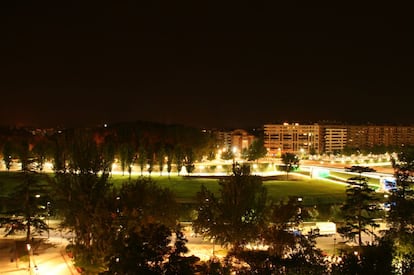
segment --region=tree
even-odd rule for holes
[[[108,274],[120,273],[125,274],[162,274],[163,270],[173,270],[181,268],[185,269],[184,263],[185,257],[181,258],[181,254],[186,252],[185,239],[177,226],[178,216],[177,205],[174,194],[168,189],[161,188],[154,183],[150,178],[140,178],[134,182],[124,183],[119,190],[113,189],[113,199],[116,203],[112,215],[112,227],[110,236],[111,242],[111,250],[107,253],[108,267]],[[173,230],[176,234],[176,241],[173,248],[170,246]],[[170,259],[167,264],[163,263],[166,258]]]
[[[20,160],[21,164],[21,170],[24,171],[28,171],[32,170],[31,164],[35,161],[32,154],[31,150],[31,146],[29,140],[26,138],[24,138],[15,143],[15,148],[14,148],[16,156]]]
[[[167,157],[167,169],[168,177],[170,180],[170,177],[172,169],[172,165],[174,157],[174,149],[170,146],[169,148],[168,146],[166,151]]]
[[[189,175],[193,172],[195,168],[194,161],[194,152],[190,149],[188,149],[186,153],[186,155],[184,159],[184,164],[186,168],[187,174]]]
[[[260,177],[250,175],[250,167],[245,165],[240,165],[236,163],[233,168],[233,175],[227,177],[223,179],[219,180],[220,190],[220,198],[218,198],[203,186],[197,195],[198,207],[198,213],[197,217],[193,222],[193,226],[196,232],[204,235],[218,242],[222,245],[231,245],[233,250],[241,249],[245,245],[250,242],[256,240],[261,229],[266,223],[266,201],[267,193]]]
[[[296,197],[289,197],[288,201],[281,201],[277,204],[271,204],[268,218],[269,220],[269,226],[263,227],[259,236],[264,244],[268,246],[268,250],[249,250],[237,251],[230,254],[238,259],[248,263],[249,267],[246,271],[250,274],[277,274],[281,273],[286,274],[325,274],[326,266],[321,250],[316,248],[315,236],[310,235],[306,236],[295,230],[299,225],[306,214],[302,209],[302,202]]]
[[[230,160],[235,158],[235,156],[232,150],[228,149],[228,150],[223,151],[221,155],[221,159],[226,160]]]
[[[167,255],[169,255],[171,248],[169,245],[171,241],[171,232],[169,228],[162,224],[154,224],[149,224],[137,230],[132,228],[128,228],[116,238],[112,245],[113,249],[110,255],[107,274],[162,274],[162,263]]]
[[[286,152],[288,153],[283,153],[281,156],[281,160],[284,166],[283,167],[284,171],[286,171],[286,180],[288,180],[288,173],[298,168],[299,166],[299,161],[300,163],[298,156],[292,153]]]
[[[103,160],[107,163],[103,163],[104,167],[108,167],[110,175],[112,175],[112,164],[114,163],[117,149],[117,145],[115,140],[113,136],[109,135],[108,135],[104,137],[102,149],[103,155]]]
[[[120,154],[121,169],[124,176],[124,172],[126,168],[127,170],[129,175],[129,179],[131,179],[132,167],[135,157],[135,152],[133,147],[131,143],[122,143],[120,146]]]
[[[302,221],[302,210],[301,201],[294,197],[289,197],[288,202],[281,201],[277,204],[273,203],[270,206],[270,211],[269,216],[270,226],[264,229],[263,235],[264,243],[268,245],[270,253],[279,257],[283,257],[287,252],[291,251],[298,241],[299,235],[294,236],[293,231]]]
[[[24,137],[16,142],[14,146],[14,152],[21,162],[20,183],[19,185],[14,187],[14,191],[8,197],[3,198],[7,203],[6,220],[17,225],[17,227],[22,228],[23,223],[26,230],[26,242],[31,243],[31,228],[34,227],[37,232],[41,233],[48,228],[46,224],[40,217],[45,214],[46,210],[47,201],[50,201],[47,185],[48,177],[47,175],[40,177],[33,170],[33,163],[37,160],[32,157],[32,153],[30,143],[28,137]],[[7,235],[13,233],[13,227],[5,234]],[[25,219],[14,218],[22,215]]]
[[[369,275],[382,274],[408,274],[406,273],[398,273],[394,272],[392,265],[392,246],[388,239],[381,239],[378,244],[362,247],[362,250],[357,254],[353,251],[344,251],[341,256],[341,261],[337,261],[331,264],[331,271],[329,274],[335,275],[350,274],[365,274]]]
[[[349,239],[353,240],[357,237],[357,242],[361,250],[363,244],[362,239],[362,234],[363,232],[369,235],[375,235],[372,229],[379,226],[374,220],[377,216],[379,199],[375,195],[375,191],[368,186],[367,179],[364,177],[357,177],[359,178],[354,178],[355,182],[347,187],[346,192],[346,199],[341,208],[346,224],[338,229],[339,233]]]
[[[149,178],[140,178],[135,181],[122,184],[122,185],[118,191],[114,190],[115,194],[113,200],[117,202],[117,213],[119,218],[119,222],[123,228],[135,227],[139,228],[141,225],[151,223],[161,223],[166,225],[170,228],[172,228],[176,225],[178,218],[178,205],[175,199],[175,195],[170,189],[157,186],[156,183]]]
[[[187,253],[190,250],[185,246],[188,241],[185,237],[178,224],[175,229],[175,234],[174,249],[172,249],[171,253],[168,258],[168,262],[164,265],[165,274],[175,275],[178,274],[187,275],[191,275],[195,274],[195,263],[201,260],[197,257],[193,256],[184,256],[183,254]]]
[[[160,177],[162,174],[162,172],[164,168],[165,157],[166,153],[164,148],[162,145],[158,150],[157,154],[157,158],[159,167]]]
[[[9,171],[11,167],[12,162],[13,148],[11,141],[6,141],[4,145],[3,146],[3,152],[2,150],[3,158],[4,162],[7,170]]]
[[[152,172],[154,168],[155,157],[155,153],[151,147],[148,155],[147,164],[148,169],[147,167],[147,170],[150,177],[151,177]]]
[[[139,167],[140,165],[141,176],[143,176],[143,172],[146,164],[147,162],[147,156],[148,154],[143,144],[141,144],[138,149],[138,156],[137,156]]]
[[[51,144],[51,142],[45,137],[43,137],[38,140],[35,143],[32,150],[33,156],[35,159],[37,164],[37,168],[38,168],[40,172],[42,172],[46,161],[48,158],[52,157]]]
[[[81,129],[73,131],[68,131],[57,135],[58,152],[67,152],[66,159],[62,167],[56,167],[55,173],[54,196],[60,212],[59,213],[63,218],[63,225],[73,230],[75,236],[73,245],[76,264],[83,266],[93,266],[97,267],[104,266],[104,256],[108,250],[109,240],[107,236],[111,226],[111,217],[110,212],[112,202],[108,196],[110,188],[108,180],[110,168],[110,161],[105,159],[105,149],[104,143],[97,143],[94,139],[91,132]]]
[[[392,190],[391,197],[392,204],[388,219],[394,229],[400,231],[406,231],[414,225],[414,153],[414,147],[408,147],[397,155],[397,158],[392,158],[392,164],[394,171],[394,176],[396,180],[395,188]]]
[[[414,269],[414,234],[413,230],[414,226],[414,146],[407,146],[400,149],[402,150],[397,155],[397,157],[392,159],[392,165],[394,169],[394,176],[396,180],[395,188],[391,190],[390,202],[391,207],[387,217],[387,221],[390,225],[390,229],[387,233],[387,237],[392,240],[394,261],[395,266],[401,274],[407,274]]]
[[[255,139],[249,147],[248,150],[247,155],[247,159],[250,161],[255,161],[266,156],[267,152],[267,150],[265,146],[264,147],[264,142],[262,138],[258,139]]]
[[[175,152],[174,157],[176,161],[177,171],[177,175],[180,175],[181,169],[182,169],[185,156],[184,152],[181,146],[176,146],[174,152]]]
[[[195,262],[199,260],[197,257],[188,257],[181,255],[189,250],[185,245],[187,241],[180,230],[175,231],[176,240],[172,242],[172,232],[170,228],[162,224],[154,223],[146,225],[139,229],[132,230],[132,228],[120,235],[119,233],[113,244],[113,249],[109,257],[108,269],[104,274],[159,274],[176,275],[180,274],[187,275],[191,275],[195,274]],[[164,259],[168,259],[167,263]],[[170,244],[173,242],[173,246]]]
[[[43,218],[47,213],[47,203],[51,201],[49,184],[50,180],[46,174],[39,174],[33,171],[26,170],[26,171],[17,172],[17,177],[19,180],[19,184],[13,188],[13,192],[4,197],[1,198],[3,206],[3,214],[0,222],[13,225],[6,232],[6,236],[14,234],[16,229],[26,229],[26,242],[31,244],[32,234],[32,227],[36,233],[40,234],[49,229]]]

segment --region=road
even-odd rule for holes
[[[312,166],[317,167],[332,168],[343,169],[347,166],[352,166],[346,164],[335,162],[331,163],[331,162],[324,161],[308,160],[301,160],[300,166]],[[383,164],[371,165],[369,166],[372,167],[379,173],[382,174],[393,175],[394,171],[392,167],[391,168],[391,163],[381,163]],[[363,164],[361,164],[361,166],[366,166]]]

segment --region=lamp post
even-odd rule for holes
[[[26,246],[28,253],[28,266],[29,274],[31,274],[31,262],[30,253],[31,247],[30,243],[27,243]]]
[[[213,259],[215,256],[215,239],[213,236],[212,240],[213,246],[212,245],[212,249]]]
[[[47,213],[47,226],[48,240],[50,236],[50,230],[49,226],[50,222],[50,201],[48,201],[46,205]]]
[[[335,249],[336,241],[336,237],[334,237],[333,240],[333,255],[335,256],[336,253]]]
[[[297,216],[299,220],[302,220],[302,203],[303,199],[302,197],[298,197],[297,199],[298,205],[299,203],[298,207],[299,205],[298,210],[298,216]]]

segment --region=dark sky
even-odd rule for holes
[[[0,89],[1,93],[0,124],[12,124],[46,126],[67,125],[74,126],[96,123],[144,120],[204,127],[252,127],[274,122],[337,120],[346,122],[401,123],[413,123],[414,85],[413,77],[414,53],[413,22],[410,8],[388,2],[372,2],[372,6],[344,1],[329,1],[324,4],[308,1],[304,4],[293,1],[272,1],[290,3],[282,5],[268,5],[244,1],[226,5],[210,1],[165,1],[168,5],[157,1],[1,1],[0,14]]]

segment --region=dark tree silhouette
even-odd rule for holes
[[[255,139],[252,143],[247,150],[247,159],[250,161],[255,161],[266,156],[267,152],[267,150],[264,145],[264,142],[262,138],[258,139]]]
[[[372,229],[379,226],[375,221],[379,210],[378,206],[379,198],[375,195],[375,191],[368,186],[367,179],[364,177],[353,177],[353,183],[348,186],[346,192],[346,199],[343,205],[341,206],[342,214],[346,222],[345,225],[339,228],[338,232],[345,237],[351,240],[355,240],[356,237],[360,250],[363,244],[362,239],[362,232],[371,235],[375,235]]]
[[[290,172],[298,168],[299,167],[299,163],[300,161],[297,155],[292,153],[286,152],[288,153],[283,153],[281,156],[281,160],[284,166],[283,167],[284,171],[286,171],[286,180],[288,180],[288,178],[289,172]]]
[[[395,188],[391,190],[390,203],[391,207],[386,221],[390,224],[390,229],[387,233],[388,237],[393,241],[393,254],[398,271],[402,274],[408,274],[414,270],[414,234],[413,230],[414,226],[414,146],[406,146],[401,148],[396,158],[391,159],[394,170],[394,176],[396,180],[396,184]]]
[[[250,175],[250,171],[249,166],[234,164],[233,175],[219,180],[221,197],[217,198],[203,186],[197,195],[198,207],[198,217],[193,221],[193,225],[197,233],[201,233],[213,239],[223,245],[231,245],[234,250],[238,250],[251,241],[256,240],[261,229],[266,223],[266,200],[267,194],[260,177]]]

